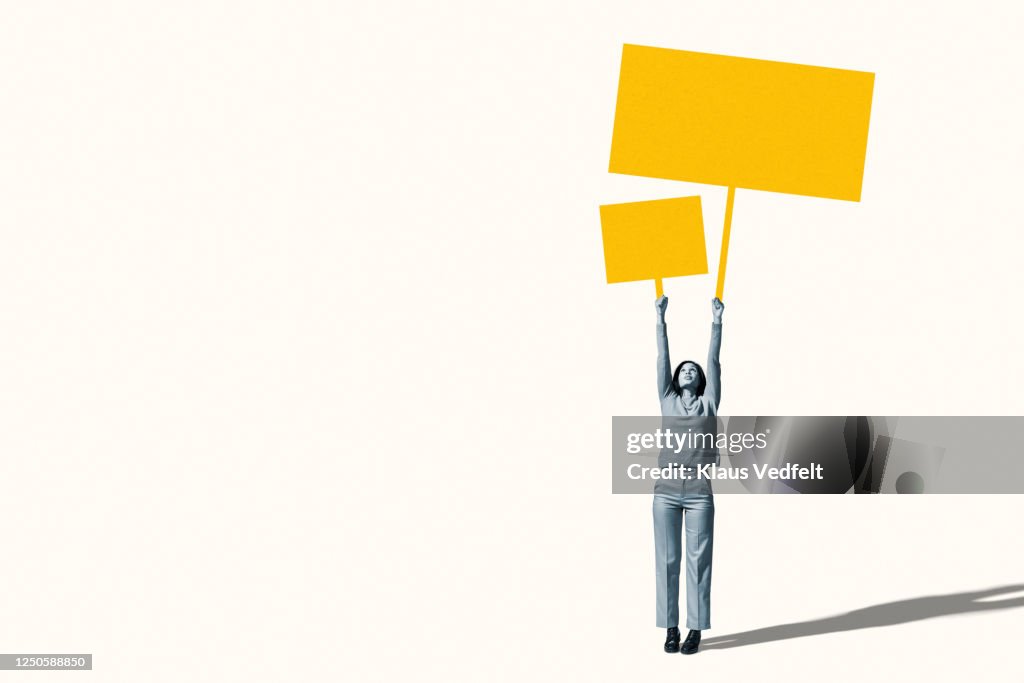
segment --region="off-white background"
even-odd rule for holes
[[[1022,610],[956,617],[681,656],[664,656],[655,623],[650,499],[609,495],[610,416],[655,413],[653,284],[604,285],[598,204],[701,193],[711,265],[717,262],[725,189],[608,175],[607,167],[621,44],[627,42],[872,71],[877,73],[862,203],[739,191],[725,293],[724,414],[1020,414],[1023,410],[1021,188],[1020,4],[1005,2],[365,2],[7,2],[0,28],[0,330],[0,496],[3,590],[0,651],[95,653],[95,672],[30,674],[40,680],[738,680],[1019,680]],[[718,501],[712,636],[832,615],[884,602],[1023,582],[1019,497],[722,497]],[[704,357],[715,272],[666,283],[674,355]]]

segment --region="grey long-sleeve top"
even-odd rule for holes
[[[721,396],[721,367],[719,357],[721,343],[722,327],[721,323],[712,323],[710,345],[706,368],[706,387],[704,393],[689,404],[684,403],[682,397],[675,393],[672,387],[672,368],[670,359],[666,325],[660,321],[657,325],[657,343],[658,347],[657,370],[658,389],[662,416],[714,416],[718,414],[718,408]]]
[[[721,368],[719,359],[722,325],[713,323],[706,371],[706,385],[704,393],[688,404],[672,389],[672,373],[666,327],[664,323],[658,322],[657,327],[658,357],[657,362],[658,390],[664,426],[677,433],[695,431],[705,434],[717,434],[717,417],[721,391]],[[717,447],[694,446],[678,450],[662,450],[658,456],[659,467],[684,466],[688,467],[709,463],[720,464],[720,453]],[[705,493],[711,493],[711,484],[707,479],[687,480],[672,480],[658,479],[654,489],[655,494],[678,493],[692,489]]]

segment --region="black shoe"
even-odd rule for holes
[[[667,629],[667,637],[664,646],[664,651],[667,653],[674,653],[679,652],[680,646],[680,630],[676,627],[672,627]]]
[[[681,651],[684,654],[689,655],[697,652],[701,638],[701,630],[690,630],[682,646]]]

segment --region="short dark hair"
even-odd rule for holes
[[[706,387],[706,376],[702,367],[694,361],[689,360],[685,360],[678,365],[673,375],[672,382],[672,388],[677,395],[682,395],[682,390],[678,381],[679,375],[683,366],[688,363],[696,367],[699,379],[695,394],[702,397]]]

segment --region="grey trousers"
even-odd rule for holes
[[[679,492],[659,493],[654,494],[653,509],[655,540],[657,591],[657,626],[661,628],[677,627],[679,622],[679,585],[682,550],[682,531],[685,527],[687,629],[705,630],[710,628],[710,602],[714,525],[714,498],[709,488],[702,492],[688,492],[684,490]]]

